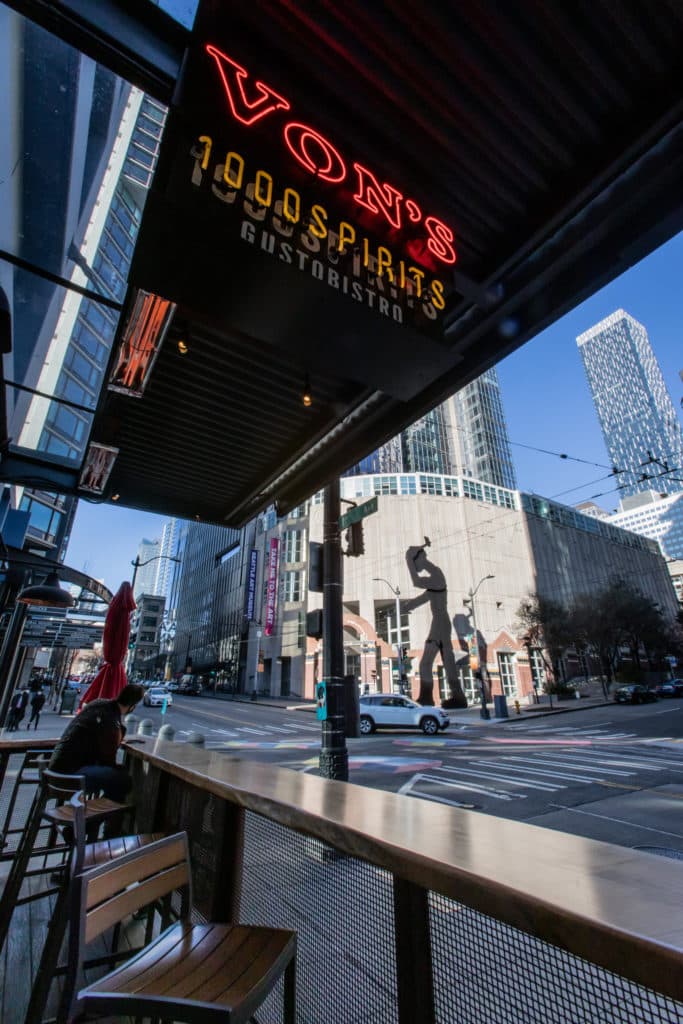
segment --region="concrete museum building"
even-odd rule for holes
[[[520,602],[533,592],[569,604],[576,598],[588,596],[616,578],[625,580],[659,605],[666,619],[674,619],[678,607],[669,574],[657,543],[549,500],[463,477],[419,473],[355,476],[341,479],[342,499],[360,504],[376,495],[379,509],[363,520],[364,554],[344,559],[344,623],[345,671],[356,676],[362,689],[397,689],[402,668],[407,691],[417,697],[431,675],[435,703],[450,698],[455,677],[472,704],[479,700],[469,660],[469,645],[477,629],[480,661],[491,693],[523,698],[544,682],[541,654],[524,645],[517,619]],[[258,555],[253,620],[249,625],[246,687],[264,692],[312,697],[314,682],[322,676],[322,644],[306,635],[306,612],[322,606],[322,595],[308,591],[308,542],[323,540],[322,492],[279,521],[272,512],[259,517],[253,543]]]

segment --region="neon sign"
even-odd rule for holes
[[[356,161],[351,165],[355,176],[354,202],[375,216],[382,217],[395,230],[402,230],[405,215],[411,224],[424,224],[426,248],[433,258],[442,264],[451,265],[456,262],[455,236],[451,228],[445,223],[432,215],[424,216],[420,206],[389,183],[381,182],[371,170]],[[261,80],[251,80],[247,70],[214,45],[206,44],[206,53],[215,61],[232,117],[248,128],[280,111],[289,111],[292,104]],[[304,170],[319,180],[332,184],[352,183],[353,175],[339,150],[320,132],[298,120],[288,120],[282,129],[284,143],[292,156]]]

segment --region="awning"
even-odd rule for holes
[[[282,2],[230,5],[209,0],[202,5],[185,77],[176,93],[136,249],[124,310],[106,375],[116,390],[103,389],[90,429],[89,464],[58,470],[37,452],[30,460],[10,447],[2,466],[3,479],[43,478],[69,493],[83,493],[153,511],[237,526],[273,501],[286,511],[665,241],[683,227],[683,104],[680,85],[683,9],[679,4],[595,0],[573,4],[419,4],[319,3],[314,8]],[[100,30],[95,53],[132,76],[130,47],[109,48]],[[311,251],[299,257],[304,216]],[[343,249],[341,221],[352,227],[354,238]],[[79,45],[88,46],[87,19],[81,14]],[[139,80],[155,87],[148,58]],[[323,253],[313,246],[325,222]],[[310,385],[312,405],[302,404],[303,386]],[[140,373],[130,371],[130,352],[136,352]],[[57,4],[14,4],[32,10]]]

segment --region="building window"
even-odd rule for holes
[[[285,533],[284,558],[284,563],[298,563],[304,561],[304,554],[305,532],[302,528],[294,530],[290,530]]]
[[[303,573],[300,571],[288,571],[284,573],[283,584],[283,600],[286,602],[300,602],[302,599],[302,583]]]
[[[500,677],[503,693],[509,697],[516,695],[517,691],[513,655],[509,653],[498,653],[498,661]]]
[[[140,642],[145,643],[155,643],[155,633],[144,633],[140,634]]]
[[[480,702],[480,685],[478,680],[471,669],[467,660],[460,662],[458,669],[458,674],[461,687],[463,690],[467,699],[468,705],[474,705]]]
[[[399,643],[396,626],[396,614],[395,603],[385,604],[376,607],[375,616],[375,627],[378,636],[394,648]],[[410,646],[409,613],[401,610],[400,643],[404,646]]]

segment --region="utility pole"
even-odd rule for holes
[[[326,687],[327,718],[322,722],[322,738],[319,762],[320,773],[324,778],[348,781],[348,752],[346,741],[344,702],[344,652],[343,648],[342,563],[341,537],[339,527],[340,503],[340,482],[338,478],[326,486],[324,494],[323,575],[323,670]]]
[[[404,662],[401,635],[401,620],[400,597],[400,590],[398,586],[394,587],[389,581],[383,578],[373,578],[373,581],[384,582],[394,594],[395,600],[396,641],[397,657],[398,679],[399,683],[398,688],[398,693],[403,693]]]

